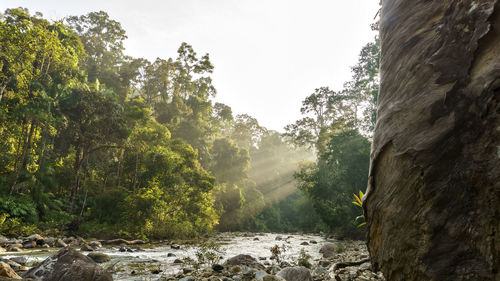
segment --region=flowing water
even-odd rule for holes
[[[181,245],[181,249],[172,249],[167,243],[142,247],[131,247],[134,252],[120,252],[118,247],[107,247],[97,250],[112,257],[110,261],[100,265],[112,272],[114,280],[122,280],[126,281],[137,280],[159,280],[163,276],[178,273],[187,264],[173,264],[176,259],[190,258],[196,260],[196,253],[200,248],[195,245]],[[319,249],[326,243],[339,241],[327,240],[323,236],[316,235],[272,234],[256,234],[222,233],[209,240],[221,244],[219,254],[222,259],[219,263],[223,263],[227,259],[240,254],[249,254],[263,263],[267,262],[272,263],[270,249],[277,244],[282,250],[284,247],[283,257],[285,261],[293,263],[298,257],[302,249],[312,257],[311,261],[319,260],[321,256]],[[18,256],[28,257],[28,264],[42,260],[55,253],[58,249],[28,251],[21,253],[3,253],[0,257],[7,258]],[[304,241],[309,245],[301,245]],[[153,274],[155,270],[160,273]]]

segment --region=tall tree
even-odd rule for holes
[[[500,141],[500,48],[500,2],[492,0],[478,2],[468,1],[383,0],[380,24],[381,37],[381,76],[378,115],[373,140],[368,188],[364,201],[365,214],[368,230],[368,245],[374,267],[382,271],[387,280],[427,281],[434,280],[478,280],[487,281],[500,280],[499,260],[500,256],[500,161],[499,153]]]
[[[352,105],[352,97],[342,92],[335,92],[326,87],[322,87],[315,90],[315,92],[304,99],[302,103],[301,112],[305,117],[285,127],[286,133],[284,134],[295,143],[299,145],[311,147],[315,149],[318,153],[323,153],[330,134],[341,131],[345,128],[353,125],[356,117],[356,112]]]

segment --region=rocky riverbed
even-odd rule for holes
[[[0,259],[21,276],[31,277],[28,270],[35,268],[47,258],[61,252],[60,248],[70,247],[91,258],[89,262],[97,262],[104,271],[111,273],[113,280],[180,280],[184,281],[203,280],[212,281],[221,280],[225,281],[236,280],[285,280],[289,281],[312,280],[384,280],[381,273],[372,272],[365,243],[360,241],[342,241],[318,235],[234,233],[222,233],[196,244],[167,241],[155,243],[146,243],[140,240],[130,241],[121,239],[101,241],[77,238],[55,239],[35,235],[20,239],[8,239],[0,236],[0,251],[6,250],[0,254]]]

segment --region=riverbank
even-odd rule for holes
[[[114,280],[226,280],[263,280],[280,276],[295,275],[301,272],[311,279],[292,279],[290,280],[384,280],[381,274],[372,272],[366,247],[362,241],[339,240],[318,235],[250,233],[222,233],[193,244],[176,241],[159,241],[151,244],[140,240],[129,241],[121,239],[96,241],[76,238],[55,239],[56,243],[62,242],[83,254],[93,256],[103,269],[112,274]],[[0,253],[0,259],[6,262],[21,275],[48,257],[55,254],[59,249],[49,246],[32,236],[25,239],[9,240],[10,251],[15,248],[13,242],[23,245],[34,245],[34,248],[21,248],[16,252],[11,251]],[[44,238],[43,242],[52,242],[51,239]]]

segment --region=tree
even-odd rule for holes
[[[336,92],[332,91],[327,87],[323,87],[315,90],[315,92],[304,99],[302,103],[301,112],[305,117],[285,127],[286,132],[285,135],[298,145],[312,147],[319,153],[323,153],[330,134],[338,132],[345,128],[353,125],[356,117],[356,113],[355,109],[352,105],[352,97],[342,92]]]
[[[357,209],[351,203],[352,194],[357,192],[359,189],[363,189],[366,183],[370,153],[370,142],[356,130],[349,130],[332,136],[328,144],[326,151],[320,156],[322,160],[316,164],[312,164],[302,169],[296,176],[299,181],[299,188],[308,194],[312,200],[315,209],[322,219],[331,229],[340,233],[352,235],[356,233],[356,225],[352,218],[356,218]]]
[[[73,89],[70,95],[61,101],[61,110],[67,119],[67,125],[60,129],[61,130],[56,144],[62,148],[67,149],[71,148],[74,152],[73,177],[73,187],[71,188],[70,199],[69,212],[72,212],[75,199],[77,193],[80,185],[80,175],[82,165],[91,153],[101,150],[105,150],[113,148],[118,148],[127,137],[129,133],[123,118],[123,109],[117,101],[116,95],[112,92],[103,92],[81,89]]]
[[[352,79],[344,84],[344,91],[349,95],[353,96],[356,101],[357,111],[362,110],[358,115],[358,126],[364,131],[371,135],[374,129],[376,121],[376,113],[380,79],[379,80],[380,57],[380,38],[377,36],[374,41],[365,45],[360,52],[358,62],[351,70],[353,74]],[[378,30],[378,23],[372,25],[372,30]]]
[[[243,147],[250,151],[256,148],[260,138],[265,131],[265,128],[261,127],[256,119],[252,117],[247,114],[241,114],[236,116],[230,136],[240,147]]]
[[[367,225],[368,243],[373,266],[382,271],[387,280],[427,281],[434,280],[477,280],[488,281],[499,280],[500,240],[500,160],[499,156],[500,136],[500,95],[499,50],[500,2],[485,0],[477,6],[468,1],[408,1],[382,1],[380,26],[381,36],[381,75],[377,122],[374,133],[368,187],[363,203]],[[441,15],[435,18],[437,10]]]
[[[67,24],[71,28],[78,34],[88,56],[84,61],[84,68],[88,76],[88,81],[93,84],[98,80],[110,87],[114,84],[120,63],[124,60],[123,49],[124,51],[123,42],[127,37],[120,23],[110,19],[106,12],[100,11],[98,12],[91,12],[86,15],[78,16],[71,16],[66,19]]]

